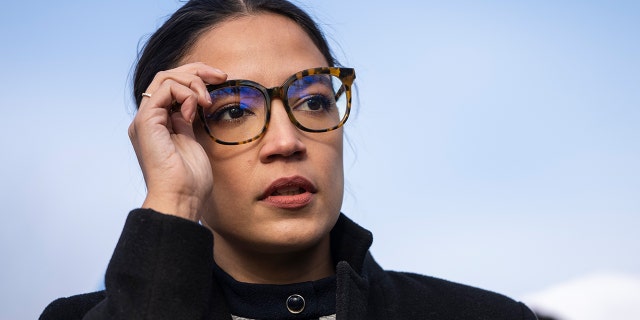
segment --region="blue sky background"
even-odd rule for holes
[[[603,272],[640,278],[640,50],[640,1],[396,1],[390,2],[325,0],[298,2],[320,21],[344,66],[356,67],[359,103],[346,131],[352,147],[346,149],[347,192],[343,211],[374,233],[373,255],[385,268],[418,272],[498,291],[519,299],[564,282]],[[181,4],[176,0],[52,1],[8,1],[0,12],[0,86],[3,132],[0,136],[0,199],[3,205],[0,229],[0,319],[34,319],[52,299],[97,289],[128,212],[142,203],[145,186],[126,132],[132,116],[129,75],[139,44]]]

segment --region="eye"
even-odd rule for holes
[[[231,104],[219,108],[208,116],[207,119],[211,121],[218,122],[226,122],[239,121],[243,117],[248,116],[253,114],[250,108],[241,104]]]
[[[297,111],[305,111],[314,112],[327,111],[331,109],[335,104],[333,101],[322,95],[314,95],[303,98],[297,104],[294,109]]]

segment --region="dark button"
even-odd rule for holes
[[[287,308],[292,314],[298,314],[302,312],[304,310],[305,306],[305,301],[303,297],[297,294],[296,294],[289,296],[286,302]]]

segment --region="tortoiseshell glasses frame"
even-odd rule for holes
[[[300,71],[292,75],[280,87],[267,88],[256,82],[248,80],[230,80],[220,84],[206,86],[215,104],[218,94],[221,90],[225,92],[225,98],[232,100],[233,107],[221,111],[210,112],[198,105],[198,113],[206,132],[215,142],[225,145],[237,145],[249,143],[260,139],[265,133],[268,128],[271,114],[271,103],[273,99],[281,99],[289,119],[296,127],[305,132],[327,132],[340,128],[347,120],[350,113],[352,94],[351,88],[355,79],[355,70],[351,68],[331,67],[320,67]],[[336,121],[331,120],[331,126],[315,128],[307,126],[297,119],[290,104],[290,86],[294,94],[298,94],[296,90],[304,91],[304,86],[311,87],[320,83],[325,85],[328,81],[334,86],[331,93],[331,102],[335,108],[336,101],[340,101],[344,110],[340,110],[338,115],[332,115]],[[226,118],[218,121],[228,123],[239,128],[245,123],[242,117],[246,114],[253,114],[250,108],[246,108],[241,105],[245,100],[255,103],[256,99],[248,94],[243,95],[245,91],[251,91],[254,96],[259,92],[265,101],[257,101],[264,104],[257,108],[264,113],[264,122],[261,129],[255,135],[236,141],[228,141],[216,136],[209,124],[211,118]],[[294,97],[313,109],[295,113],[303,114],[308,119],[318,118],[316,108],[317,101],[309,102],[306,97]],[[259,125],[260,117],[253,117],[259,119],[251,120],[256,130]],[[317,75],[328,75],[326,78],[313,78]],[[321,115],[320,117],[330,117]],[[227,102],[219,102],[223,104]]]

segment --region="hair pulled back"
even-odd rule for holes
[[[149,39],[144,47],[136,65],[133,83],[133,95],[138,107],[141,101],[141,96],[153,79],[156,73],[177,67],[179,62],[189,51],[195,43],[200,35],[216,25],[229,19],[236,17],[267,12],[284,16],[296,22],[307,34],[323,55],[331,67],[338,64],[331,52],[325,37],[315,22],[307,13],[287,0],[190,0],[170,17]]]

